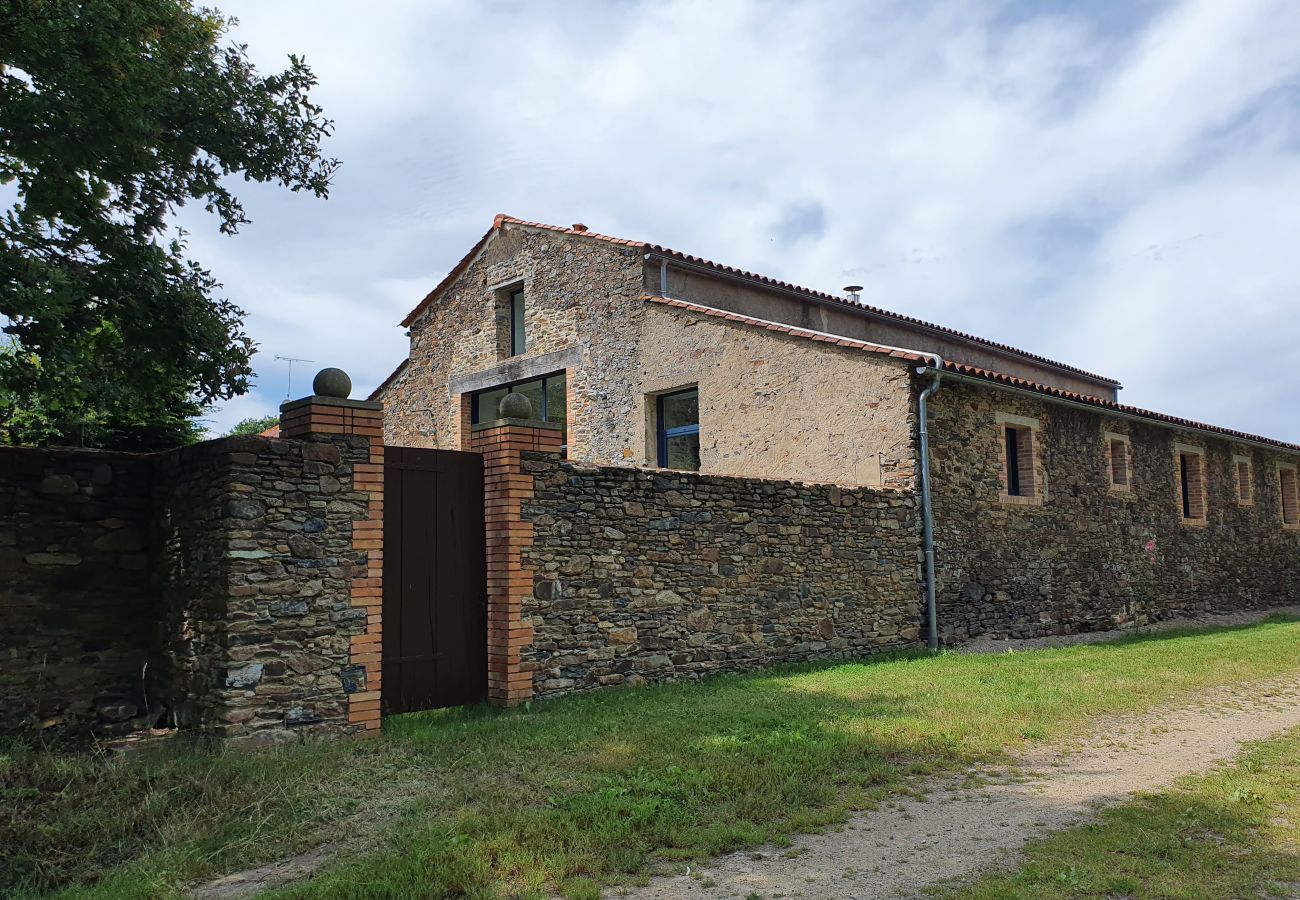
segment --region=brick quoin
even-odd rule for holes
[[[366,629],[350,638],[349,663],[365,670],[365,688],[348,694],[348,722],[358,737],[376,736],[380,733],[383,549],[384,467],[383,411],[380,403],[328,397],[313,396],[281,406],[281,437],[302,439],[317,435],[354,435],[366,438],[369,443],[368,462],[353,465],[352,492],[367,494],[368,518],[353,522],[352,547],[365,562],[365,568],[355,573],[351,581],[350,602],[352,607],[366,609]]]
[[[488,700],[496,705],[515,706],[534,698],[533,673],[523,667],[522,653],[534,642],[533,626],[523,620],[522,609],[533,593],[533,574],[523,566],[522,551],[533,544],[534,526],[522,520],[522,504],[534,498],[534,478],[522,471],[522,454],[532,452],[560,455],[562,434],[557,427],[538,422],[507,419],[473,428],[468,448],[483,455],[485,478],[485,522],[488,601]]]

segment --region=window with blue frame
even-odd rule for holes
[[[509,393],[518,393],[528,397],[532,404],[534,417],[542,421],[560,424],[562,431],[562,443],[567,450],[567,398],[565,373],[563,371],[533,379],[505,384],[473,393],[471,397],[471,423],[475,424],[496,420],[499,403]]]
[[[700,452],[698,388],[686,389],[657,397],[658,463],[661,468],[698,471],[700,467]]]

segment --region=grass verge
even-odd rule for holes
[[[967,885],[934,892],[950,900],[1000,900],[1025,897],[1050,898],[1114,897],[1145,898],[1250,898],[1300,896],[1300,729],[1279,738],[1250,746],[1234,764],[1205,776],[1183,779],[1176,790],[1140,797],[1132,803],[1106,811],[1096,822],[1063,831],[1026,847],[1021,867],[1012,872],[990,873]]]
[[[285,893],[311,897],[400,896],[545,896],[554,889],[576,898],[596,896],[598,885],[637,876],[651,863],[691,860],[835,823],[917,776],[995,758],[1017,744],[1081,730],[1096,715],[1143,709],[1213,685],[1263,679],[1300,671],[1300,622],[1277,620],[1253,626],[1017,654],[896,658],[588,695],[511,711],[478,708],[394,717],[379,741],[301,747],[257,757],[198,751],[176,752],[114,768],[91,756],[64,756],[18,748],[0,754],[0,892],[105,897],[167,896],[186,883],[284,856],[327,839],[341,847],[333,862],[307,886]]]

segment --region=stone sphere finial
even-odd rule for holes
[[[347,399],[351,392],[352,386],[350,378],[344,370],[333,367],[327,367],[318,372],[313,381],[313,394],[320,396]]]
[[[498,406],[498,417],[505,419],[533,419],[533,408],[531,400],[526,396],[522,394],[511,392],[502,398]]]

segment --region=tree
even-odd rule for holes
[[[248,418],[239,421],[228,434],[237,435],[259,434],[269,428],[279,425],[279,415],[269,415],[264,417]]]
[[[285,71],[263,77],[249,62],[245,46],[225,42],[234,20],[182,0],[0,0],[0,184],[16,186],[18,198],[0,219],[0,309],[11,344],[0,353],[0,437],[13,441],[143,447],[175,445],[195,439],[192,418],[209,404],[247,391],[254,345],[243,329],[243,310],[218,294],[220,284],[196,262],[186,258],[185,234],[171,224],[172,214],[188,202],[200,202],[217,217],[220,231],[232,235],[249,220],[229,184],[235,175],[325,197],[339,162],[322,156],[321,144],[333,127],[308,95],[316,80],[304,61],[292,55]]]

